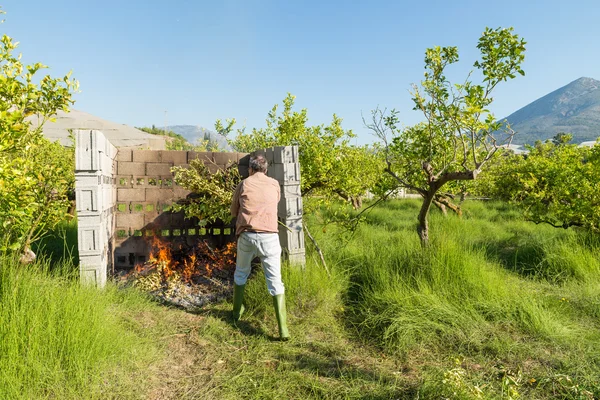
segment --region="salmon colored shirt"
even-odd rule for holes
[[[278,181],[260,172],[256,172],[238,184],[232,200],[231,211],[232,216],[237,217],[236,224],[236,235],[240,235],[244,231],[269,232],[278,232],[277,211],[278,213],[278,203],[280,199],[280,187]]]

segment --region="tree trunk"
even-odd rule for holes
[[[357,210],[361,208],[362,208],[362,198],[359,196],[355,196],[357,197],[351,197],[352,204],[354,209]]]
[[[436,190],[430,189],[425,195],[423,199],[423,203],[419,213],[418,220],[419,224],[417,230],[421,243],[422,247],[427,247],[429,243],[429,238],[428,234],[429,229],[428,224],[428,214],[435,195]]]
[[[438,207],[445,217],[446,215],[447,217],[447,211],[446,206],[442,203],[438,201],[434,200],[433,203],[434,205]]]

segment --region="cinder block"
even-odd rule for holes
[[[117,229],[122,228],[141,229],[145,225],[144,214],[140,213],[118,213],[116,216],[116,223]]]
[[[174,189],[161,187],[157,187],[153,188],[145,188],[146,193],[145,197],[145,201],[152,203],[156,203],[161,202],[165,200],[172,200],[174,197]]]
[[[94,226],[82,227],[84,226],[78,228],[78,247],[80,256],[89,255],[100,255],[102,250],[100,240],[100,233],[101,227],[99,223],[98,225]]]
[[[89,187],[76,187],[76,208],[78,212],[98,212],[103,210],[102,203],[103,198],[103,194],[102,190],[100,186],[93,186]]]
[[[133,161],[132,154],[132,150],[130,149],[117,149],[116,156],[116,161],[131,162]]]
[[[76,171],[94,171],[98,170],[98,158],[97,135],[91,130],[75,130],[75,136],[76,140],[75,147],[75,167]]]
[[[283,255],[284,260],[288,261],[290,265],[304,268],[306,261],[305,251],[299,251],[291,253],[285,251],[284,250]]]
[[[291,163],[295,163],[299,162],[298,146],[277,146],[273,148],[274,158],[273,162],[280,164]]]
[[[117,162],[117,175],[146,175],[146,164],[141,162]]]
[[[142,237],[131,237],[118,244],[115,250],[115,255],[117,252],[121,253],[133,253],[143,255],[149,253],[151,247],[146,240]]]
[[[87,187],[98,186],[102,184],[102,176],[96,173],[79,172],[75,174],[75,184],[76,188],[79,187]]]
[[[192,193],[190,190],[179,187],[177,187],[173,189],[173,191],[172,200],[176,201],[181,199],[185,199],[186,197]]]
[[[169,212],[163,212],[155,216],[149,215],[145,215],[145,225],[144,225],[146,229],[160,229],[163,227],[170,227],[172,219],[171,218],[172,214]]]
[[[132,155],[133,159],[131,160],[134,162],[144,162],[161,163],[161,151],[151,150],[133,150]]]
[[[249,166],[250,154],[244,153],[238,153],[238,163],[240,166],[244,166],[248,167]]]
[[[300,183],[300,173],[299,164],[295,163],[288,163],[286,164],[272,164],[268,170],[267,175],[277,180],[281,184]]]
[[[150,225],[153,225],[155,220],[162,214],[159,212],[147,212],[143,214],[144,222],[143,226],[146,228]]]
[[[185,216],[183,212],[179,212],[175,213],[171,213],[171,226],[175,229],[180,229],[184,227],[185,221]]]
[[[301,193],[300,184],[294,183],[292,184],[287,184],[281,185],[281,197],[292,197],[301,196]]]
[[[171,172],[171,167],[173,167],[173,163],[147,163],[146,166],[146,175],[149,176],[167,176],[172,175]]]
[[[213,153],[211,152],[201,152],[189,151],[188,154],[188,165],[193,159],[198,159],[202,160],[205,164],[209,164],[214,162]]]
[[[289,219],[285,221],[281,221],[290,229],[286,229],[286,227],[280,226],[279,229],[279,236],[281,245],[289,254],[298,252],[304,250],[304,235],[302,227],[302,221],[301,217],[296,219]]]
[[[233,162],[237,162],[237,153],[225,152],[214,152],[213,155],[214,162],[219,165],[228,165],[232,163]]]
[[[82,285],[89,286],[98,286],[98,275],[99,269],[100,267],[98,265],[98,269],[84,269],[80,270],[80,280],[82,284]]]
[[[187,157],[188,152],[186,151],[163,151],[162,153],[162,157],[161,161],[164,162],[168,162],[173,163],[173,164],[178,166],[187,164]]]
[[[117,202],[142,202],[146,201],[146,189],[140,188],[141,189],[117,188]]]
[[[301,217],[303,213],[302,197],[298,196],[296,197],[282,197],[278,205],[278,217],[283,219],[296,218]]]

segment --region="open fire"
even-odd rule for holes
[[[217,301],[231,294],[236,256],[236,244],[232,242],[220,248],[211,245],[205,240],[198,241],[193,247],[180,243],[171,243],[153,235],[150,245],[151,251],[147,262],[136,265],[134,269],[123,277],[125,281],[149,293],[160,301],[189,309],[202,306],[208,302]]]

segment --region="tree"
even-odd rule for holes
[[[509,127],[496,120],[488,108],[493,101],[492,92],[499,83],[513,78],[518,74],[524,75],[521,65],[524,59],[525,41],[513,33],[513,29],[494,29],[486,28],[477,45],[482,57],[473,64],[484,77],[480,84],[472,83],[471,72],[463,83],[451,84],[445,75],[446,67],[459,61],[458,49],[454,47],[436,47],[425,50],[425,77],[419,86],[413,84],[412,97],[414,109],[423,112],[425,121],[404,129],[399,127],[399,119],[397,110],[376,109],[372,113],[372,121],[365,124],[384,142],[386,158],[386,173],[393,177],[398,186],[417,191],[424,199],[419,213],[417,230],[422,244],[427,245],[429,238],[428,214],[433,201],[451,205],[448,199],[440,189],[452,182],[474,180],[488,161],[494,156],[502,144],[510,143],[514,134]],[[504,140],[495,133],[505,128]]]
[[[42,136],[42,126],[59,110],[68,111],[68,107],[73,103],[72,92],[77,89],[78,83],[70,78],[70,74],[58,79],[49,76],[39,77],[38,72],[47,67],[40,63],[24,66],[21,61],[21,56],[13,54],[18,44],[4,34],[0,40],[0,253],[10,251],[23,251],[29,248],[30,244],[58,223],[66,218],[69,204],[68,193],[73,184],[74,174],[72,150],[64,149],[58,144],[52,144]],[[35,115],[41,121],[35,129],[27,118]]]
[[[289,94],[283,101],[283,111],[279,114],[277,104],[271,109],[266,120],[266,128],[254,129],[248,134],[244,128],[238,129],[236,137],[228,140],[231,146],[238,151],[249,152],[268,147],[298,145],[301,173],[301,188],[303,195],[312,201],[304,203],[310,210],[337,197],[351,202],[356,209],[361,206],[361,197],[376,184],[381,174],[383,164],[378,152],[372,146],[354,146],[349,143],[354,136],[353,132],[342,129],[342,120],[334,114],[331,123],[327,125],[308,126],[307,110],[293,111],[295,97]],[[230,119],[225,122],[217,121],[215,125],[216,131],[226,137],[232,132],[235,124],[235,119]]]
[[[555,138],[544,143],[537,142],[535,146],[529,148],[529,153],[525,156],[508,154],[492,166],[493,174],[489,174],[479,189],[489,196],[512,202],[518,205],[523,211],[525,219],[537,223],[544,223],[558,228],[581,227],[594,232],[600,232],[600,192],[597,187],[600,180],[600,144],[590,148],[569,144],[567,140],[559,140]]]
[[[175,175],[175,182],[182,187],[191,191],[192,195],[172,206],[172,211],[184,211],[186,218],[197,218],[201,227],[219,220],[227,225],[232,219],[230,212],[230,207],[236,187],[241,180],[238,170],[237,164],[230,165],[223,169],[219,169],[213,174],[201,159],[195,159],[190,162],[190,167],[173,167],[172,171]]]

